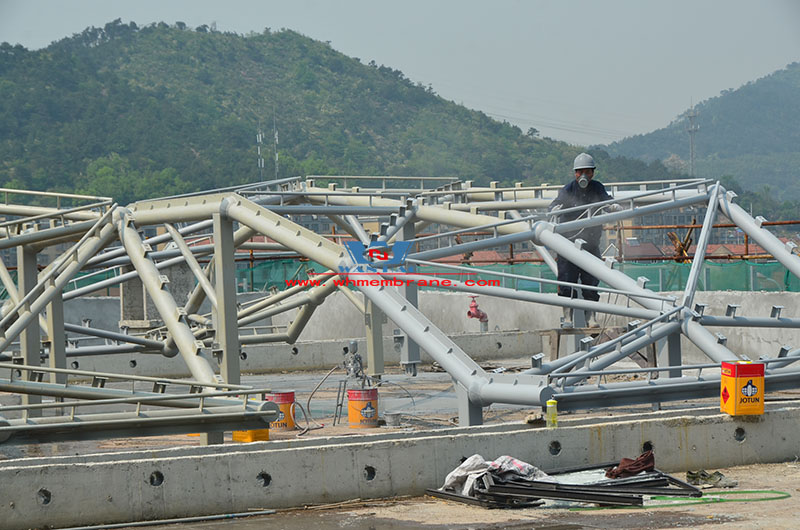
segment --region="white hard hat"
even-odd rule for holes
[[[590,168],[595,170],[596,166],[594,160],[592,156],[586,153],[580,153],[574,160],[574,165],[573,170],[586,169]]]

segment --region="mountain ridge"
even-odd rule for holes
[[[496,179],[500,184],[562,182],[570,178],[569,164],[581,148],[536,135],[441,98],[430,89],[405,77],[400,71],[372,62],[366,65],[333,49],[330,45],[285,29],[242,35],[212,31],[204,25],[192,31],[180,22],[172,26],[162,23],[141,27],[116,20],[100,28],[90,28],[34,52],[4,42],[0,47],[0,185],[111,196],[121,202],[258,181],[255,135],[260,125],[270,140],[263,147],[266,176],[275,175],[271,130],[274,118],[279,135],[279,177],[312,174],[374,174],[454,176],[483,184]],[[600,177],[606,180],[656,179],[670,175],[662,163],[612,158],[597,149]]]

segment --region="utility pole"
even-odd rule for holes
[[[690,138],[690,162],[689,175],[694,178],[695,175],[695,134],[699,129],[699,125],[695,124],[695,118],[699,115],[694,108],[693,108],[688,111],[687,117],[689,121],[689,126],[686,128]]]

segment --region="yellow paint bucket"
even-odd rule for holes
[[[764,400],[765,384],[764,373],[765,365],[761,363],[741,362],[721,362],[721,378],[720,401],[721,411],[733,416],[744,415],[760,415],[764,413]]]
[[[280,414],[277,420],[270,423],[270,429],[286,431],[295,429],[295,419],[294,415],[295,405],[295,391],[288,392],[278,392],[265,394],[265,401],[271,401],[277,404],[280,410]]]
[[[370,388],[359,390],[348,390],[348,418],[350,428],[373,428],[378,426],[378,388]]]
[[[238,431],[232,431],[232,442],[249,443],[260,441],[269,441],[269,429],[256,429],[258,430]]]

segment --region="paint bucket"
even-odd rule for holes
[[[270,423],[270,428],[276,430],[286,431],[295,429],[294,407],[295,399],[295,391],[288,391],[286,392],[277,392],[265,394],[264,399],[275,403],[278,405],[280,413],[278,419]]]
[[[361,390],[348,390],[348,418],[350,428],[373,428],[378,426],[378,388],[368,388]]]
[[[232,431],[232,442],[249,443],[261,441],[269,441],[269,429],[256,429],[258,430],[240,431]]]

